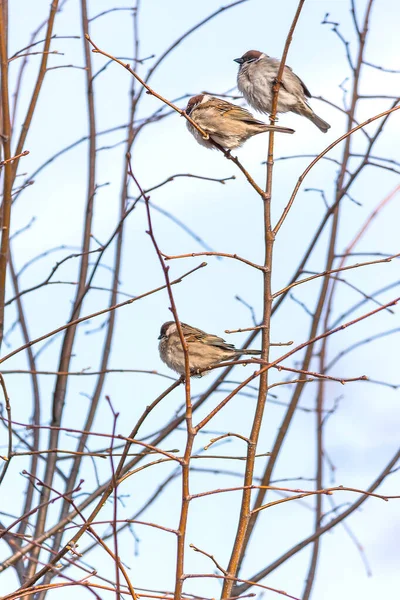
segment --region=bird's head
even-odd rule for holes
[[[240,66],[254,62],[260,59],[263,55],[263,53],[257,50],[248,50],[242,57],[238,58],[235,58],[234,61],[238,63]]]

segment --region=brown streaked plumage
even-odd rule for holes
[[[221,99],[216,98],[207,94],[199,94],[190,99],[185,111],[198,126],[215,142],[228,151],[239,147],[251,137],[257,134],[273,130],[277,132],[294,133],[292,129],[268,125],[256,119],[248,110]],[[216,147],[209,140],[204,138],[201,134],[191,123],[187,121],[187,128],[201,145],[211,149]]]
[[[240,65],[237,78],[238,87],[251,107],[260,112],[270,114],[272,109],[273,89],[279,71],[280,61],[257,50],[250,50],[241,57],[233,60]],[[308,98],[311,98],[311,93],[301,79],[293,72],[291,68],[285,65],[283,72],[281,85],[279,90],[277,112],[292,112],[305,117],[311,121],[325,134],[331,126],[316,114],[308,104]]]
[[[181,322],[182,331],[188,346],[189,363],[190,369],[192,375],[202,376],[204,370],[211,366],[221,362],[236,359],[243,355],[257,355],[261,354],[261,350],[243,349],[238,349],[232,344],[227,343],[221,338],[215,335],[207,333],[199,329]],[[175,321],[170,321],[163,324],[160,331],[159,341],[159,350],[161,359],[172,369],[182,375],[185,375],[185,366],[184,353]]]

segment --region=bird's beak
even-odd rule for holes
[[[244,60],[243,62],[243,58],[235,58],[234,60],[233,58],[234,62],[235,62],[239,64],[239,65],[243,64]]]
[[[163,336],[161,334],[158,338],[158,340],[161,340]]]

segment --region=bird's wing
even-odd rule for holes
[[[217,109],[220,113],[222,117],[228,117],[231,119],[252,124],[256,123],[259,124],[263,124],[262,122],[254,118],[254,116],[246,109],[242,107],[221,100],[218,104]]]
[[[235,349],[235,345],[228,343],[222,338],[212,334],[207,334],[206,338],[202,339],[201,341],[206,344],[212,346],[221,347],[225,349]]]
[[[240,118],[239,115],[246,115],[252,117],[251,113],[245,109],[235,105],[227,101],[213,97],[212,99],[199,105],[199,108],[210,108],[218,112],[222,116],[228,116],[228,114],[230,118]]]
[[[223,339],[215,335],[207,333],[200,329],[186,325],[185,325],[183,329],[184,337],[187,342],[197,342],[202,344],[225,348],[225,349],[230,348],[234,349],[234,345],[226,343]]]
[[[294,73],[292,68],[287,65],[285,65],[297,79],[301,85],[304,92],[305,96],[310,98],[312,97],[310,92],[307,87],[301,79]],[[282,85],[284,88],[283,82]]]
[[[191,326],[181,322],[183,334],[185,338],[188,342],[199,341],[205,336],[207,335],[206,332],[202,331],[202,330]]]

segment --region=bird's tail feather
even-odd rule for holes
[[[322,132],[326,133],[331,126],[325,121],[313,112],[309,115],[307,115],[308,117]]]
[[[325,134],[331,126],[325,121],[317,115],[316,115],[312,109],[308,104],[304,103],[299,104],[291,109],[292,111],[307,118],[314,124]]]
[[[273,126],[265,124],[264,123],[264,127],[262,131],[272,131],[281,133],[285,133],[292,134],[295,132],[293,129],[285,127],[277,126]]]
[[[240,355],[244,354],[253,355],[261,355],[262,350],[248,349],[241,349],[237,351],[240,352]]]

